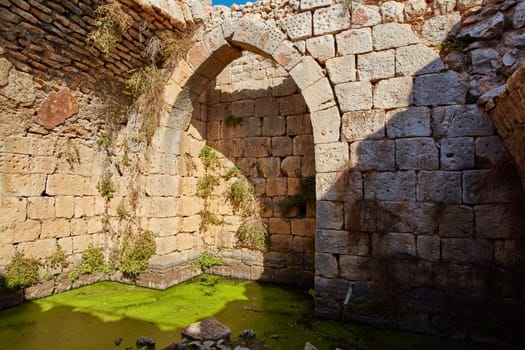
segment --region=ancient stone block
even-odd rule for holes
[[[413,256],[416,254],[416,240],[414,234],[404,233],[386,233],[384,234],[381,233],[372,235],[372,249],[373,255],[380,256],[396,257]]]
[[[270,236],[271,243],[271,247],[272,251],[281,252],[285,253],[286,252],[290,251],[291,246],[293,237],[290,235],[285,235],[275,234]]]
[[[289,219],[281,218],[270,218],[268,222],[269,232],[272,234],[290,234],[290,223]]]
[[[388,23],[375,26],[372,30],[373,43],[376,50],[381,50],[400,47],[412,44],[418,44],[419,40],[416,34],[412,30],[409,24]]]
[[[289,136],[299,135],[312,134],[312,125],[310,120],[310,116],[307,114],[303,114],[301,115],[294,115],[286,117],[286,134]]]
[[[430,109],[426,107],[409,107],[407,108],[403,108],[391,110],[386,113],[386,133],[389,138],[393,138],[421,136],[431,136],[431,131],[430,124],[431,120],[430,115]]]
[[[497,264],[504,267],[512,267],[516,265],[519,261],[519,256],[517,244],[515,240],[501,240],[499,241],[494,241],[494,257]]]
[[[368,234],[359,232],[353,232],[334,230],[317,230],[315,246],[316,248],[316,253],[324,253],[343,254],[365,256],[369,254],[370,241]]]
[[[335,86],[335,92],[340,108],[341,112],[355,111],[360,110],[367,110],[372,108],[372,87],[370,83],[365,81],[365,82],[357,81],[359,82],[351,82],[340,84]]]
[[[314,150],[313,145],[313,136],[311,135],[298,135],[293,138],[293,155],[309,155],[313,154]]]
[[[285,196],[287,193],[287,179],[285,178],[269,178],[266,182],[266,195],[271,196]]]
[[[434,170],[439,168],[439,150],[434,139],[429,137],[419,137],[413,138],[399,139],[395,141],[396,151],[396,163],[399,169],[404,170],[416,169],[427,170]]]
[[[414,93],[413,81],[411,77],[401,77],[397,78],[393,78],[379,81],[376,86],[374,91],[373,102],[374,107],[378,108],[389,109],[408,106],[412,104]]]
[[[261,174],[264,178],[269,178],[276,177],[280,175],[280,169],[281,165],[279,157],[265,157],[267,158],[262,158],[257,160],[258,164],[258,167]]]
[[[357,28],[362,27],[369,27],[374,26],[381,23],[381,16],[379,12],[379,7],[372,5],[365,5],[358,3],[352,4],[352,19],[351,17],[352,26]]]
[[[461,203],[461,172],[443,171],[422,171],[418,174],[417,185],[417,201],[425,201],[449,203]]]
[[[489,116],[479,105],[465,105],[461,106],[455,105],[453,106],[434,107],[432,112],[433,120],[433,132],[435,136],[447,137],[472,136],[488,136],[494,134],[494,128]]]
[[[317,210],[316,223],[318,228],[325,229],[342,229],[344,225],[343,203],[326,201],[317,201]]]
[[[335,41],[333,35],[326,35],[312,38],[306,40],[306,49],[309,54],[316,59],[321,63],[323,63],[327,60],[335,56]]]
[[[446,72],[446,73],[423,75],[416,77],[414,84],[414,103],[421,106],[430,105],[464,104],[467,91],[467,85],[461,78],[458,73],[451,71]]]
[[[306,102],[311,113],[329,108],[336,105],[335,99],[328,78],[324,78],[304,89],[302,93]]]
[[[312,16],[311,12],[303,12],[296,15],[286,17],[279,21],[279,25],[284,29],[292,41],[298,40],[312,36]]]
[[[321,144],[315,145],[315,159],[316,161],[315,168],[317,172],[333,172],[339,171],[343,169],[348,165],[349,159],[349,152],[347,143],[343,142],[336,142],[332,143]]]
[[[333,172],[331,173],[320,173],[316,175],[316,199],[318,200],[339,201],[343,201],[345,197],[345,186],[346,180],[344,172]]]
[[[261,23],[247,18],[244,18],[236,21],[235,30],[231,38],[233,43],[243,46],[249,45],[256,49],[257,49],[270,56],[285,38],[285,35],[273,25]],[[225,28],[225,23],[223,23],[223,29],[226,37],[228,37],[227,31]]]
[[[277,48],[273,54],[275,61],[285,69],[288,71],[294,67],[302,58],[302,54],[298,51],[297,45],[292,44],[284,40]]]
[[[392,1],[387,1],[381,5],[381,9],[382,19],[383,23],[398,22],[404,22],[404,16],[403,12],[404,8],[404,4],[400,2]]]
[[[339,141],[339,134],[341,119],[339,113],[338,107],[333,107],[328,109],[311,113],[310,115],[313,129],[313,137],[315,143],[326,143]]]
[[[301,114],[309,112],[308,111],[306,104],[302,95],[300,94],[294,94],[294,95],[283,97],[279,99],[279,107],[281,115],[294,115]]]
[[[15,249],[13,245],[4,245],[0,246],[0,265],[1,263],[4,267],[5,266],[9,263],[11,259],[15,254]],[[22,302],[22,297],[21,300]]]
[[[300,9],[303,10],[308,10],[312,9],[329,5],[331,5],[331,1],[329,0],[301,0],[300,3]]]
[[[356,80],[355,61],[355,55],[349,55],[342,57],[337,57],[326,60],[326,67],[330,80],[334,84],[338,84]]]
[[[4,58],[0,58],[0,87],[5,86],[9,81],[9,73],[12,67],[12,65],[8,60]]]
[[[302,60],[289,72],[295,83],[300,90],[303,90],[323,78],[324,75],[321,68],[317,62],[310,56],[304,56]]]
[[[442,260],[458,263],[478,263],[490,261],[492,257],[492,245],[490,241],[481,239],[446,238],[441,240],[442,248]]]
[[[473,237],[474,227],[474,213],[471,207],[463,205],[454,205],[439,203],[436,209],[436,216],[438,217],[439,227],[439,235],[442,237],[451,237],[460,238]]]
[[[279,100],[273,97],[267,97],[255,100],[254,117],[265,117],[274,118],[274,116],[278,115],[279,111]]]
[[[281,163],[281,169],[284,175],[288,176],[289,177],[296,177],[300,176],[301,172],[301,157],[297,156],[289,156],[285,158],[284,158]]]
[[[417,241],[416,248],[418,257],[425,260],[436,261],[440,260],[440,237],[433,235],[431,236],[421,235],[417,237]]]
[[[364,189],[365,199],[374,199],[392,201],[415,200],[416,178],[416,174],[411,171],[406,171],[404,172],[372,172],[364,174]]]
[[[474,149],[474,142],[473,138],[467,137],[459,137],[457,138],[445,138],[440,140],[441,155],[440,159],[441,163],[441,168],[447,170],[460,170],[473,168],[475,164]]]
[[[254,115],[254,101],[250,100],[243,100],[241,101],[236,101],[232,103],[232,114],[236,117],[249,117]]]
[[[503,159],[506,155],[506,151],[502,140],[500,136],[490,136],[486,137],[479,137],[475,139],[475,151],[476,167],[492,167]]]
[[[41,232],[41,223],[37,220],[27,220],[22,222],[16,222],[1,224],[0,227],[2,230],[2,234],[0,238],[0,245],[24,242],[28,242],[37,240],[40,236]]]
[[[148,217],[166,217],[175,216],[176,214],[180,214],[184,216],[191,216],[189,215],[184,215],[195,209],[195,207],[200,207],[197,211],[192,213],[193,215],[200,210],[201,199],[194,198],[190,201],[185,199],[189,197],[180,197],[180,206],[178,205],[178,201],[170,197],[146,197],[140,199],[137,208],[137,216]]]
[[[371,139],[380,139],[385,137],[385,112],[382,110],[370,110],[368,111],[353,111],[345,113],[342,118],[342,132],[343,140],[350,142],[358,140]]]
[[[346,29],[350,27],[350,19],[347,14],[347,10],[344,4],[338,4],[325,8],[319,9],[314,12],[313,21],[314,35],[319,35],[336,32],[340,30]]]
[[[521,220],[513,217],[512,207],[508,205],[481,205],[473,207],[474,209],[476,220],[476,238],[497,239],[506,239],[511,238],[516,231],[516,220]]]
[[[457,36],[458,39],[463,40],[473,40],[480,39],[484,40],[495,39],[500,37],[504,29],[505,19],[505,15],[501,12],[497,11],[494,15],[484,18],[483,21],[479,21],[474,24],[470,26],[463,26],[461,30]]]
[[[366,281],[370,280],[372,275],[371,266],[371,259],[366,257],[355,256],[347,255],[341,255],[339,258],[339,268],[341,276],[345,279],[353,281]]]
[[[29,196],[39,196],[45,191],[46,181],[46,174],[18,174],[0,173],[0,182],[2,184],[3,195]]]
[[[353,142],[350,146],[350,168],[353,170],[367,171],[372,170],[394,170],[395,164],[395,143],[391,140],[366,140],[360,141]]]
[[[0,94],[19,103],[24,106],[30,106],[34,101],[36,96],[35,85],[33,81],[33,77],[29,74],[13,69],[9,72],[8,80],[8,84],[0,88]]]
[[[271,155],[271,138],[267,137],[254,137],[248,138],[243,140],[243,144],[244,154],[245,157],[265,157]]]
[[[47,98],[38,109],[35,121],[47,129],[52,129],[56,126],[62,124],[67,119],[78,112],[79,105],[77,99],[73,96],[68,88],[66,88],[56,93],[56,92],[50,93]]]
[[[18,244],[17,251],[22,253],[27,256],[37,258],[43,259],[52,255],[56,250],[56,241],[53,237],[48,239],[42,239],[32,242],[23,242]]]
[[[395,50],[384,50],[386,51],[374,52],[357,56],[357,66],[359,78],[362,81],[370,80],[371,81],[375,81],[381,79],[392,78],[395,74]]]
[[[59,238],[66,237],[70,235],[71,231],[70,221],[67,219],[55,219],[53,220],[46,220],[42,221],[41,234],[40,238]]]
[[[484,49],[480,49],[472,50],[470,54],[471,58],[472,66],[472,72],[475,74],[487,74],[500,69],[502,65],[500,54],[496,50],[489,48]]]
[[[436,16],[429,19],[424,23],[422,31],[422,40],[424,44],[431,46],[440,44],[446,41],[447,37],[454,37],[458,32],[457,28],[461,20],[461,17],[459,13],[446,14],[448,15]]]
[[[309,218],[301,218],[299,219],[291,219],[290,226],[291,224],[291,230],[292,234],[296,236],[313,237],[315,234],[316,228],[316,224],[315,219]]]
[[[55,217],[55,198],[51,197],[29,197],[28,200],[27,217],[30,219],[49,219]]]
[[[291,138],[286,136],[281,136],[283,137],[275,137],[271,138],[272,155],[275,156],[284,157],[292,154],[293,149],[292,148],[292,140]]]
[[[372,41],[371,28],[362,28],[360,29],[352,29],[336,34],[337,51],[339,56],[351,55],[369,52],[373,50]]]
[[[321,253],[317,253],[315,256],[316,273],[321,276],[328,278],[333,278],[337,277],[339,273],[338,264],[336,257],[332,254]]]
[[[402,76],[412,76],[424,74],[438,73],[445,68],[444,64],[439,55],[438,51],[424,45],[411,45],[409,46],[397,48],[395,52],[396,58],[396,74]]]

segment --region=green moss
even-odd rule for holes
[[[227,124],[228,126],[241,124],[243,122],[243,118],[241,117],[235,117],[232,115],[231,115],[227,117],[224,122],[226,126]]]
[[[6,286],[11,289],[21,289],[26,288],[39,282],[40,281],[39,268],[41,264],[39,260],[37,259],[26,257],[22,252],[16,252],[6,267]]]

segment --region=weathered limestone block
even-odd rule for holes
[[[442,260],[458,263],[478,263],[490,261],[492,257],[492,246],[491,242],[487,240],[477,239],[449,238],[441,240],[442,248]]]
[[[502,61],[499,54],[496,50],[489,48],[483,48],[481,49],[472,50],[470,53],[472,65],[472,72],[475,74],[488,74],[498,70],[502,67]]]
[[[147,195],[152,196],[176,196],[180,194],[180,186],[179,188],[180,179],[178,176],[168,175],[151,175],[146,178],[145,182],[145,191]]]
[[[261,174],[264,178],[271,178],[276,177],[280,175],[281,162],[279,157],[265,157],[267,158],[262,158],[257,160],[259,164],[259,170]]]
[[[425,45],[412,45],[408,46],[397,48],[395,53],[396,65],[396,74],[402,76],[412,76],[424,74],[438,73],[445,68],[444,64],[439,55],[439,52]]]
[[[137,207],[137,216],[142,217],[169,217],[178,214],[185,216],[190,216],[189,212],[193,211],[195,206],[199,206],[201,203],[201,198],[194,198],[193,201],[189,201],[184,197],[180,197],[177,201],[175,198],[167,197],[144,197],[139,200]],[[194,214],[199,211],[197,211],[191,214]]]
[[[283,136],[279,137],[272,137],[271,139],[272,155],[275,156],[283,157],[292,154],[293,150],[292,145],[292,140],[290,137],[286,136]]]
[[[430,46],[434,45],[438,45],[446,41],[447,37],[454,37],[457,33],[459,28],[459,24],[461,20],[461,15],[458,13],[453,13],[451,14],[433,17],[429,19],[424,23],[422,31],[422,39],[423,43]]]
[[[379,256],[395,257],[412,256],[416,255],[416,240],[414,234],[404,233],[386,233],[384,234],[380,233],[378,234],[374,234],[372,238],[372,251],[374,255]]]
[[[326,35],[312,38],[306,40],[306,49],[309,54],[316,59],[321,63],[323,63],[327,60],[335,56],[335,41],[333,35]]]
[[[302,58],[301,52],[304,52],[304,50],[300,52],[297,44],[292,44],[284,40],[276,49],[273,54],[273,57],[278,64],[288,71],[294,67]]]
[[[363,82],[360,81],[356,82],[351,82],[340,84],[335,86],[335,92],[340,108],[341,112],[344,112],[360,110],[367,110],[372,108],[372,87],[370,82]]]
[[[476,167],[491,167],[495,165],[506,157],[507,153],[502,140],[500,136],[489,136],[485,137],[479,137],[475,139],[475,151]]]
[[[353,142],[350,146],[350,168],[353,170],[367,171],[372,170],[394,170],[395,166],[395,144],[393,140],[365,140]]]
[[[330,80],[333,84],[337,84],[344,83],[356,80],[355,61],[355,56],[351,55],[349,55],[342,57],[337,57],[326,60],[326,67]]]
[[[87,219],[85,218],[79,219],[75,218],[70,221],[71,235],[76,236],[86,235],[87,233]],[[114,223],[113,221],[112,224]]]
[[[365,256],[369,254],[370,243],[369,234],[358,232],[352,232],[337,230],[318,230],[316,234],[316,240],[315,244],[316,248],[316,253],[322,253],[343,254]]]
[[[27,256],[37,258],[43,259],[52,255],[56,250],[56,241],[53,237],[48,239],[42,239],[32,242],[23,242],[18,244],[17,250]]]
[[[284,97],[279,99],[279,110],[281,115],[295,115],[307,113],[308,109],[305,100],[301,94],[296,94]]]
[[[42,281],[37,284],[24,289],[24,300],[30,300],[37,299],[49,296],[53,294],[55,286],[55,280],[50,280],[48,281]]]
[[[352,142],[357,140],[372,139],[380,139],[385,137],[385,114],[384,110],[370,110],[368,111],[357,111],[345,113],[342,118],[342,135],[344,141]]]
[[[352,29],[336,34],[337,51],[339,56],[343,56],[364,53],[372,51],[373,47],[372,42],[372,32],[370,28],[363,28],[359,29]]]
[[[494,128],[489,116],[479,105],[465,105],[463,106],[453,106],[435,107],[432,112],[433,122],[432,126],[434,135],[439,137],[482,136],[488,136],[494,134]]]
[[[307,113],[302,115],[288,116],[286,119],[286,134],[290,136],[299,135],[312,134],[312,126],[310,121],[310,117]]]
[[[310,86],[316,82],[323,78],[324,75],[321,68],[317,62],[310,56],[304,56],[302,60],[289,72],[295,83],[300,90],[303,90]]]
[[[270,218],[268,222],[269,232],[272,234],[276,233],[277,234],[290,234],[290,221],[289,219],[281,218]]]
[[[325,109],[329,108],[336,105],[335,99],[332,91],[333,91],[328,79],[329,78],[324,78],[304,89],[302,93],[306,102],[311,113]]]
[[[315,219],[311,218],[302,218],[298,219],[292,219],[290,223],[291,227],[291,231],[293,235],[297,236],[312,237],[315,235],[316,227]]]
[[[374,52],[357,56],[357,66],[359,78],[362,81],[370,80],[371,81],[375,81],[381,79],[393,78],[395,74],[395,50],[384,50],[386,51]]]
[[[272,55],[275,50],[285,38],[285,35],[273,25],[269,24],[264,24],[245,18],[238,20],[225,21],[222,25],[225,37],[231,38],[232,43],[239,45],[242,47],[247,45],[262,53],[264,56]],[[234,31],[231,35],[231,31],[228,26],[235,22]]]
[[[389,109],[408,106],[412,103],[414,95],[414,89],[412,77],[398,77],[379,81],[375,87],[373,101],[374,107],[378,108]]]
[[[336,257],[332,254],[321,253],[317,253],[315,256],[315,270],[316,274],[328,278],[336,278],[339,274],[339,269]]]
[[[515,194],[516,189],[514,186],[517,184],[504,178],[502,179],[495,179],[493,175],[490,174],[489,170],[467,170],[463,172],[463,202],[469,204],[500,203],[509,203]]]
[[[197,232],[199,229],[201,221],[200,215],[194,215],[194,216],[179,218],[180,217],[172,218],[163,218],[158,220],[164,220],[157,224],[161,224],[157,231],[152,231],[158,233],[159,236],[169,236],[173,235],[178,232]],[[151,219],[150,224],[151,226]]]
[[[27,220],[23,222],[17,222],[2,224],[0,226],[2,233],[0,239],[0,245],[24,242],[29,242],[34,241],[40,237],[41,231],[41,223],[37,220]]]
[[[339,264],[341,277],[347,280],[356,281],[367,281],[372,278],[371,259],[366,257],[355,256],[347,255],[341,255],[339,258]]]
[[[395,145],[396,163],[399,169],[404,170],[418,169],[423,170],[436,170],[439,166],[439,151],[436,143],[434,139],[429,137],[419,137],[415,138],[411,138],[399,139],[395,141]]]
[[[300,9],[303,10],[308,10],[320,7],[331,5],[331,1],[329,0],[301,0],[300,3]]]
[[[512,207],[509,205],[481,205],[473,207],[474,209],[476,220],[476,238],[495,239],[505,239],[512,238],[517,231],[516,227],[514,227],[516,218],[513,216]]]
[[[252,137],[243,140],[243,144],[244,154],[245,157],[268,157],[271,153],[271,138],[267,137]]]
[[[318,228],[325,229],[342,229],[344,225],[344,220],[343,203],[338,202],[324,201],[317,201],[316,214],[316,224]]]
[[[381,9],[382,19],[383,23],[398,22],[404,22],[404,4],[400,2],[394,1],[387,1],[381,5]]]
[[[268,120],[271,120],[273,125],[275,122],[282,123],[277,116],[279,112],[279,100],[274,97],[266,97],[255,100],[254,113],[254,117],[266,117],[263,121],[263,133],[264,135],[265,130],[265,122],[269,123]],[[284,128],[282,131],[279,127],[274,127],[274,130],[278,130],[284,133]],[[263,136],[279,136],[274,132],[269,135],[265,135]],[[271,127],[271,125],[266,125],[267,128]]]
[[[301,157],[297,156],[287,156],[282,160],[281,165],[281,169],[284,175],[290,177],[297,177],[300,175],[301,171]]]
[[[475,162],[474,139],[469,137],[459,137],[457,138],[445,138],[440,140],[441,156],[440,158],[441,162],[441,168],[447,170],[461,170],[474,168]]]
[[[456,6],[458,10],[463,11],[465,11],[471,8],[478,6],[482,4],[483,0],[457,0]]]
[[[385,24],[381,24],[373,27],[372,32],[374,49],[381,50],[400,47],[412,44],[418,44],[419,40],[416,34],[412,30],[410,24],[387,23]]]
[[[10,245],[6,245],[0,246],[0,263],[2,266],[6,266],[10,261],[12,257],[13,256],[14,256],[16,251],[15,250],[14,246],[9,244]]]
[[[89,217],[87,220],[87,225],[86,229],[88,234],[101,233],[104,231],[105,227],[103,222],[102,221],[101,217],[96,217],[92,216],[94,217]]]
[[[353,27],[371,27],[381,23],[381,16],[379,12],[379,7],[372,5],[364,5],[356,2],[352,6],[352,17],[351,19]]]
[[[516,6],[514,11],[515,11],[513,16],[512,17],[512,22],[513,28],[521,28],[525,26],[525,5],[523,2],[519,2]]]
[[[436,210],[434,205],[430,203],[409,203],[405,201],[397,202],[384,201],[377,203],[371,202],[368,209],[375,218],[377,224],[376,228],[378,232],[403,232],[420,234],[433,233],[437,228],[437,222],[435,219],[435,214]]]
[[[35,121],[47,129],[52,129],[56,126],[62,124],[67,119],[78,112],[79,108],[78,102],[75,96],[73,96],[67,87],[59,92],[53,92],[49,94],[47,98],[38,109]]]
[[[312,34],[312,16],[311,12],[307,11],[308,12],[303,12],[296,15],[286,17],[279,21],[279,25],[284,29],[292,41],[298,40],[310,37]]]
[[[328,109],[311,113],[311,120],[313,131],[313,137],[315,143],[328,143],[335,142],[339,141],[340,133],[339,131],[340,129],[341,120],[338,108],[337,107],[333,107]]]
[[[5,86],[9,81],[9,74],[12,67],[12,65],[8,60],[4,58],[0,58],[0,87]]]
[[[180,251],[188,249],[190,249],[185,247],[177,245],[177,238],[178,236],[182,236],[186,235],[181,233],[176,236],[155,237],[156,249],[156,254],[161,255],[163,255],[171,253],[175,251],[175,250]]]
[[[266,185],[266,194],[269,196],[285,196],[287,193],[287,179],[285,178],[271,178],[267,180]]]
[[[441,105],[464,104],[468,88],[466,83],[461,78],[458,73],[451,71],[444,73],[417,76],[414,83],[414,101],[416,105],[424,106],[425,105]]]
[[[413,19],[420,16],[424,15],[427,9],[427,5],[425,0],[409,0],[407,1],[406,1],[404,10],[405,14],[408,19]]]
[[[289,252],[291,247],[293,237],[290,235],[273,234],[270,238],[272,251],[284,253]]]
[[[386,113],[386,133],[389,138],[411,137],[418,136],[431,136],[430,120],[431,122],[430,113],[430,109],[426,107],[409,107],[407,108],[403,108],[391,110]]]
[[[75,218],[88,217],[94,216],[95,214],[95,198],[91,196],[85,196],[81,197],[75,197]]]
[[[325,8],[319,9],[314,12],[313,23],[314,35],[319,35],[331,33],[346,29],[350,27],[350,19],[347,13],[347,10],[344,4],[338,4]]]
[[[420,201],[434,202],[453,203],[461,203],[461,172],[443,171],[422,171],[418,174],[417,183],[417,200]]]
[[[494,258],[496,262],[499,266],[508,267],[515,267],[518,262],[519,264],[519,256],[517,244],[515,240],[501,240],[497,241],[494,241]]]
[[[349,153],[348,146],[346,142],[332,142],[334,143],[319,144],[315,145],[315,168],[317,172],[333,172],[339,171],[346,168],[348,164],[349,160]]]
[[[249,117],[254,115],[254,101],[252,100],[243,100],[239,101],[236,101],[232,103],[232,112],[230,113],[236,117]]]
[[[50,219],[55,217],[55,198],[51,197],[33,197],[28,199],[27,217],[30,219]]]
[[[372,199],[391,201],[403,201],[408,200],[415,201],[416,193],[416,174],[412,171],[400,171],[396,172],[371,172],[363,175],[364,183],[364,191],[365,199]]]
[[[470,206],[460,205],[438,204],[436,216],[438,216],[439,228],[439,237],[447,237],[462,238],[473,237],[474,227],[474,212]]]
[[[417,241],[416,248],[418,257],[425,260],[436,261],[440,260],[440,237],[434,235],[430,236],[422,235],[417,237]]]
[[[0,184],[2,184],[2,191],[4,195],[29,196],[39,196],[45,191],[46,181],[46,175],[42,174],[14,174],[4,173],[0,175]]]
[[[58,219],[50,220],[46,220],[42,222],[41,234],[40,238],[57,238],[66,237],[71,234],[71,230],[70,221],[67,219],[60,218]]]
[[[19,103],[24,106],[29,106],[34,102],[36,95],[35,85],[33,81],[33,77],[29,74],[19,71],[15,69],[11,69],[9,73],[8,84],[0,88],[0,94]]]

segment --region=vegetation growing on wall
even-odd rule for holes
[[[204,252],[199,258],[194,261],[194,263],[202,272],[206,273],[208,269],[209,269],[214,266],[219,265],[222,263],[222,259],[220,257],[213,255],[212,254],[208,252]]]
[[[101,196],[109,200],[113,198],[113,194],[115,190],[113,183],[111,179],[112,178],[112,174],[111,172],[107,172],[97,184],[97,189]]]
[[[227,194],[227,198],[234,209],[235,212],[245,217],[255,214],[256,210],[256,202],[255,189],[253,185],[249,181],[246,177],[241,177],[232,184]]]
[[[95,11],[97,18],[94,28],[88,35],[88,41],[104,53],[109,54],[112,49],[114,49],[121,38],[121,34],[129,29],[132,23],[132,18],[123,8],[121,4],[116,1],[112,1],[107,4],[99,6]]]
[[[315,202],[315,177],[308,177],[301,180],[299,186],[299,190],[297,195],[287,197],[278,203],[280,210],[283,215],[288,215],[293,209],[297,208],[301,209],[305,208],[308,202]]]
[[[21,289],[26,288],[39,282],[40,281],[39,270],[41,263],[38,259],[27,257],[22,252],[16,252],[10,261],[6,268],[6,286],[11,289]]]
[[[268,229],[264,223],[262,222],[260,218],[246,218],[239,227],[237,232],[238,242],[238,247],[262,251],[264,252],[270,249],[270,238],[269,234]]]
[[[146,270],[150,258],[155,254],[156,246],[154,236],[151,231],[140,229],[135,233],[130,230],[126,231],[122,240],[122,246],[119,254],[118,269],[131,278],[136,278],[138,275]]]
[[[222,219],[218,216],[209,210],[209,198],[212,194],[214,190],[220,183],[220,178],[217,176],[210,173],[212,170],[221,168],[221,164],[219,156],[215,150],[208,145],[205,145],[200,151],[198,156],[204,167],[205,173],[197,182],[197,196],[204,199],[204,209],[199,212],[201,220],[199,228],[200,232],[207,232],[210,225],[218,225],[222,223]]]

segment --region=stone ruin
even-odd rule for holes
[[[525,101],[525,2],[514,0],[414,0],[400,1],[264,0],[230,8],[189,0],[121,0],[117,2],[133,19],[113,48],[106,53],[87,39],[99,19],[97,9],[107,2],[100,0],[0,0],[0,271],[4,270],[16,252],[44,260],[60,247],[72,264],[63,271],[54,271],[52,278],[24,291],[27,300],[104,279],[127,280],[121,273],[83,275],[71,282],[66,271],[78,265],[89,246],[101,247],[108,259],[127,230],[148,229],[155,234],[156,253],[135,283],[163,289],[202,273],[193,263],[206,253],[222,259],[207,271],[219,275],[314,287],[316,316],[485,341],[500,339],[515,342],[523,316],[523,254],[524,250]],[[143,138],[143,119],[133,106],[137,98],[122,84],[136,69],[153,64],[161,65],[165,80],[157,103],[163,108],[149,138]],[[163,65],[151,53],[151,44],[167,33],[187,42],[186,52]],[[243,176],[253,185],[253,211],[243,212],[227,198],[233,183]],[[257,250],[239,241],[239,230],[254,221],[267,233],[268,247]],[[301,195],[301,184],[315,177],[315,199],[284,211],[282,204]],[[199,156],[206,144],[218,154],[220,165],[206,167]],[[207,197],[199,193],[199,184],[208,175],[218,180]],[[101,182],[111,181],[111,196],[101,196]],[[204,212],[219,219],[204,226]]]

